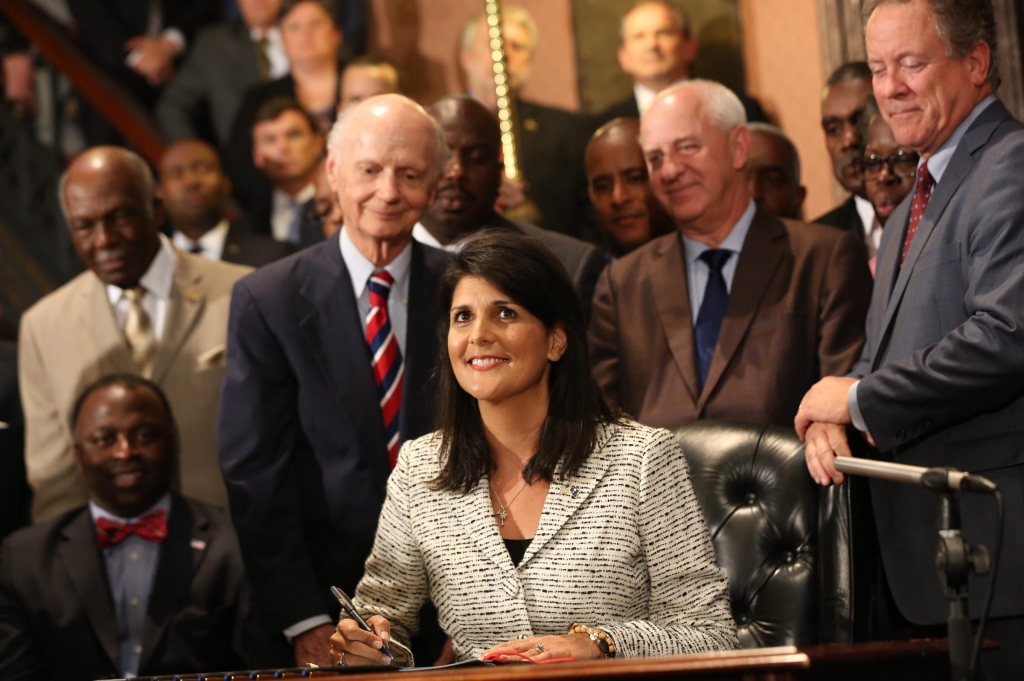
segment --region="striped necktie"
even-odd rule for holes
[[[399,417],[402,395],[403,373],[403,359],[390,320],[388,310],[388,297],[393,284],[393,276],[385,270],[379,270],[372,275],[368,281],[370,308],[366,321],[366,334],[372,357],[372,368],[378,388],[389,460],[392,468],[396,465],[399,446]]]

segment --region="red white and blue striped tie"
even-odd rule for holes
[[[370,308],[366,321],[367,340],[371,351],[373,372],[378,387],[389,460],[392,468],[396,465],[399,446],[399,420],[404,370],[402,355],[388,314],[388,298],[393,282],[393,276],[384,269],[373,273],[368,282]]]

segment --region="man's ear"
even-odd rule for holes
[[[972,84],[977,87],[981,87],[988,79],[988,74],[990,65],[992,58],[991,47],[984,40],[979,40],[965,56],[964,61],[968,70]]]
[[[152,203],[152,213],[155,226],[159,230],[163,224],[165,219],[165,209],[164,202],[159,192],[155,192]]]
[[[733,166],[735,170],[742,170],[746,168],[748,164],[751,145],[751,135],[748,127],[744,124],[736,127],[730,134],[730,148],[733,158]]]

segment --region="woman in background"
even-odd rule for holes
[[[490,229],[467,239],[442,278],[440,334],[438,432],[404,444],[392,475],[373,550],[354,602],[376,633],[363,632],[352,620],[342,620],[332,638],[332,659],[339,664],[381,664],[389,661],[379,648],[387,641],[399,664],[413,664],[406,645],[417,628],[416,613],[429,597],[437,607],[439,623],[450,637],[457,661],[491,655],[499,660],[671,655],[732,648],[737,644],[726,580],[718,567],[703,515],[694,495],[685,459],[672,435],[613,415],[603,401],[589,369],[581,303],[565,271],[547,249],[526,236]]]

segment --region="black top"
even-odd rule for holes
[[[528,539],[503,539],[505,545],[514,565],[518,566],[522,560],[528,547],[532,541],[532,537]]]

